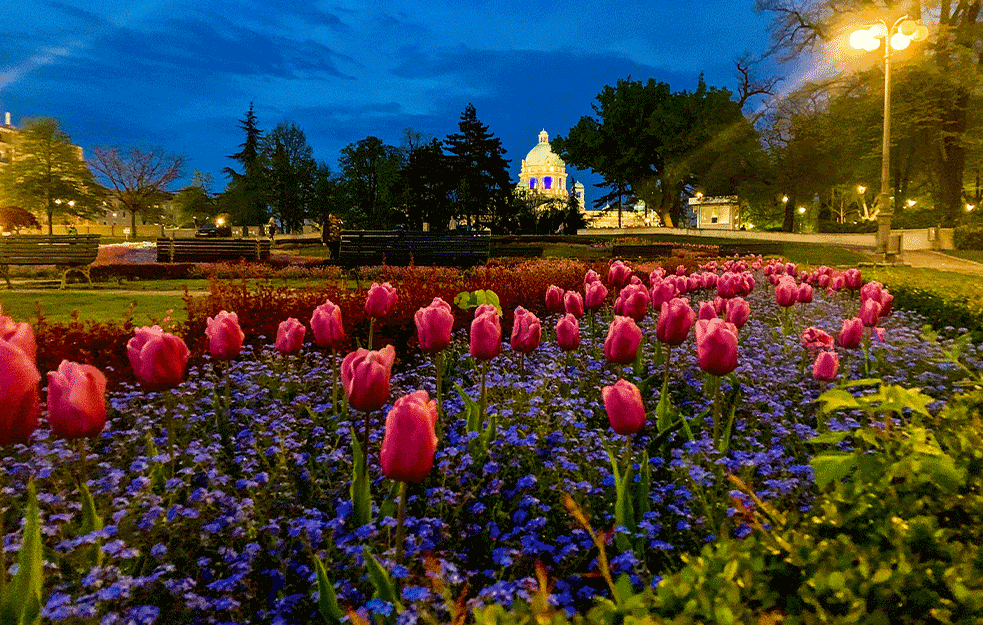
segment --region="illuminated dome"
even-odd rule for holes
[[[531,149],[521,163],[521,169],[519,177],[521,188],[553,198],[562,199],[567,198],[567,176],[564,162],[551,148],[548,134],[544,129],[539,134],[538,144]]]
[[[539,143],[529,151],[525,159],[526,166],[548,166],[561,167],[565,168],[565,163],[557,154],[552,151],[549,141],[548,133],[543,129],[539,135]]]

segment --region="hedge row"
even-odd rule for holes
[[[957,250],[983,250],[983,224],[976,225],[961,225],[956,227],[954,233],[954,244]]]

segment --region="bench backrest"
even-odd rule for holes
[[[346,231],[342,233],[339,255],[341,265],[352,266],[357,264],[370,265],[381,264],[383,257],[388,265],[407,265],[412,259],[415,264],[426,265],[468,266],[487,261],[490,247],[490,233],[469,231],[390,231],[369,230],[365,231]]]
[[[97,257],[100,237],[97,233],[84,235],[22,235],[0,236],[0,264],[17,265],[86,265],[92,263]]]
[[[241,258],[248,260],[265,260],[269,258],[271,249],[271,240],[261,238],[253,239],[217,238],[205,239],[201,238],[185,239],[158,238],[156,242],[157,262],[208,262],[224,260],[233,260]]]

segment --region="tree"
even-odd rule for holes
[[[242,164],[242,174],[229,166],[222,170],[230,180],[225,193],[228,194],[221,202],[233,216],[234,221],[244,224],[266,224],[268,203],[266,195],[265,166],[261,152],[263,141],[263,134],[257,124],[257,120],[253,110],[253,103],[251,102],[245,119],[239,120],[239,128],[245,132],[245,139],[238,152],[228,157]]]
[[[131,233],[136,234],[136,215],[140,212],[146,213],[155,205],[168,197],[167,186],[181,175],[181,170],[184,160],[182,156],[171,154],[159,149],[150,149],[145,152],[135,147],[122,154],[118,148],[94,147],[91,166],[107,181],[113,195],[123,209],[131,212]]]
[[[40,224],[34,214],[18,206],[6,206],[0,208],[0,232],[8,232],[12,231],[18,234],[21,228],[39,228]]]
[[[82,156],[81,149],[71,143],[70,137],[60,129],[58,121],[51,118],[41,118],[27,121],[24,127],[16,133],[13,159],[0,172],[0,188],[3,202],[18,205],[46,216],[48,234],[52,234],[53,218],[55,214],[70,214],[77,217],[84,217],[93,214],[97,208],[98,186]]]
[[[453,196],[454,178],[450,160],[444,152],[442,143],[435,138],[428,142],[410,150],[406,164],[400,171],[398,181],[399,194],[402,198],[408,226],[413,229],[422,229],[424,223],[428,223],[431,230],[444,230],[454,214]]]
[[[397,178],[405,162],[401,149],[383,143],[378,137],[370,136],[342,148],[339,160],[342,190],[347,204],[347,214],[341,216],[347,221],[371,228],[389,228],[405,218],[395,211],[399,203],[397,197]]]
[[[216,214],[216,202],[211,192],[213,180],[210,174],[200,172],[196,170],[193,175],[191,184],[179,190],[174,199],[176,215],[176,221],[180,223],[186,223],[191,220],[197,223],[203,223]]]
[[[449,134],[446,139],[454,178],[455,215],[466,217],[470,224],[477,225],[482,218],[488,216],[493,227],[500,231],[514,229],[518,210],[515,202],[509,171],[509,161],[504,158],[505,151],[499,138],[489,131],[489,127],[478,120],[475,107],[469,103],[459,121],[459,133]]]
[[[313,157],[313,151],[307,141],[304,131],[296,123],[284,121],[277,125],[262,141],[261,156],[265,166],[266,187],[270,210],[286,231],[293,231],[301,228],[308,214],[312,200],[317,166]]]

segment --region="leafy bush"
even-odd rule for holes
[[[954,244],[956,249],[965,250],[983,250],[983,225],[970,225],[960,225],[955,228],[954,235]]]
[[[831,221],[819,221],[817,225],[819,233],[871,233],[877,231],[877,221],[863,221],[852,223],[843,223]]]

